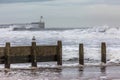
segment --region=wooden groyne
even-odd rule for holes
[[[103,42],[101,44],[101,62],[102,64],[106,64],[106,44],[107,43]],[[84,65],[84,46],[81,42],[81,44],[79,44],[79,63],[80,65]]]
[[[62,41],[57,41],[57,45],[37,45],[34,39],[33,40],[31,43],[31,46],[11,46],[10,42],[7,42],[5,46],[6,47],[0,47],[0,64],[5,64],[5,66],[4,67],[8,69],[10,68],[10,64],[19,63],[31,63],[32,68],[33,67],[37,67],[37,62],[43,62],[56,61],[57,63],[57,65],[62,65]],[[84,44],[82,43],[80,44],[79,45],[79,64],[82,66],[84,66]],[[101,62],[102,64],[106,64],[106,44],[107,43],[103,42],[101,44]]]
[[[0,47],[0,64],[5,64],[5,68],[10,68],[10,64],[19,63],[31,63],[32,68],[33,67],[37,67],[37,62],[44,62],[53,61],[57,61],[58,66],[59,65],[62,65],[62,43],[63,42],[59,41],[58,40],[57,45],[36,45],[36,42],[32,42],[31,45],[32,46],[14,46],[13,48],[9,42],[6,43],[5,47]]]

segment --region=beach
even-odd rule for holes
[[[116,66],[112,65],[113,66],[107,66],[106,69],[101,70],[101,67],[97,66],[88,66],[84,67],[84,70],[82,71],[80,71],[80,67],[76,66],[78,65],[70,66],[57,67],[53,66],[55,67],[49,67],[49,69],[47,65],[47,68],[44,64],[44,67],[39,68],[32,70],[34,69],[27,68],[23,69],[25,68],[12,68],[10,71],[6,72],[3,70],[0,71],[0,80],[120,80],[120,73],[119,69],[120,71],[120,66]]]

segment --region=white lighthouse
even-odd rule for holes
[[[30,24],[33,26],[31,29],[35,29],[39,30],[40,29],[44,29],[45,28],[45,24],[43,19],[43,15],[42,17],[41,15],[40,20],[39,22],[34,22]]]
[[[20,27],[14,27],[13,30],[41,30],[45,28],[45,23],[43,19],[43,15],[42,17],[41,15],[40,20],[39,22],[35,22],[23,24],[16,24]],[[26,26],[28,25],[31,26],[27,28]]]
[[[45,28],[45,24],[43,18],[43,16],[41,16],[40,19],[39,28]]]

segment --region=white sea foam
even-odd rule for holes
[[[10,28],[1,28],[0,31],[1,35],[0,36],[0,45],[3,46],[4,46],[5,42],[11,42],[13,46],[14,45],[31,45],[31,40],[34,35],[35,35],[37,44],[56,44],[57,42],[57,40],[62,40],[63,44],[63,60],[76,60],[78,59],[78,55],[79,43],[83,43],[85,47],[84,51],[85,53],[85,59],[88,60],[95,60],[100,61],[100,50],[101,42],[106,42],[107,44],[107,60],[110,60],[107,62],[115,62],[119,63],[120,61],[120,56],[119,52],[120,48],[120,29],[118,28],[106,26],[95,27],[91,28],[83,29],[77,29],[59,30],[50,30],[32,31],[12,31],[12,28],[16,26],[10,26]]]

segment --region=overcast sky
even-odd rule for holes
[[[45,21],[46,23],[46,27],[88,27],[105,25],[112,26],[110,27],[116,26],[120,26],[120,0],[0,0],[0,24],[13,23],[22,23],[38,21],[41,15],[44,16]]]

